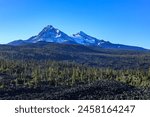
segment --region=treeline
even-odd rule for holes
[[[17,88],[21,87],[34,88],[46,86],[55,86],[53,87],[60,86],[73,86],[86,84],[90,84],[96,81],[102,80],[103,79],[120,81],[133,86],[140,87],[149,88],[150,86],[150,69],[146,70],[137,70],[139,69],[134,70],[130,69],[126,70],[115,70],[111,68],[105,68],[91,67],[84,65],[78,64],[75,62],[62,62],[47,60],[43,61],[29,60],[28,61],[22,60],[17,61],[15,60],[7,60],[1,59],[0,62],[0,87],[1,89],[10,88]]]
[[[105,49],[93,47],[84,46],[76,45],[71,45],[47,43],[38,43],[36,44],[32,44],[21,46],[0,46],[0,59],[10,60],[19,61],[29,61],[33,60],[38,61],[52,61],[63,62],[67,61],[69,62],[73,62],[77,64],[85,65],[90,67],[109,68],[117,70],[124,69],[124,70],[133,69],[147,70],[150,66],[150,52],[148,51],[135,51],[119,50]]]

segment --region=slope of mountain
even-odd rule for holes
[[[114,44],[108,41],[100,40],[85,33],[81,31],[79,33],[75,34],[74,34],[71,36],[69,36],[63,32],[58,29],[55,28],[51,25],[49,25],[43,29],[38,35],[34,36],[33,36],[30,38],[26,40],[18,40],[8,43],[8,45],[12,45],[16,46],[21,45],[32,43],[36,43],[41,41],[46,42],[50,42],[64,44],[62,43],[67,44],[75,44],[87,46],[92,46],[104,48],[110,49],[114,49],[131,50],[146,50],[146,49],[139,47],[134,46],[130,46],[119,44]]]
[[[23,40],[17,40],[13,41],[7,44],[9,45],[13,45],[17,46],[27,44],[27,42]]]

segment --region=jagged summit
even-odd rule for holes
[[[52,25],[48,25],[43,29],[47,29],[45,28],[49,29],[53,29],[54,27]]]
[[[61,31],[55,28],[51,25],[49,25],[45,27],[39,34],[40,35],[44,33],[50,32],[59,33]]]
[[[72,35],[75,36],[85,36],[92,37],[90,36],[84,32],[82,31],[79,32],[75,34]]]
[[[61,36],[61,33],[63,33],[59,30],[55,28],[51,25],[49,25],[43,29],[38,35],[38,36],[43,38],[44,36],[44,38],[53,37],[51,36],[57,37]]]
[[[114,44],[108,41],[101,40],[91,36],[87,34],[82,31],[81,31],[77,33],[72,35],[73,36],[68,36],[67,34],[56,28],[51,25],[49,25],[44,28],[43,29],[38,35],[30,37],[29,39],[25,40],[18,40],[8,43],[10,45],[15,45],[15,46],[31,43],[37,43],[42,41],[45,42],[50,42],[64,44],[64,43],[67,44],[77,44],[87,46],[95,46],[103,48],[116,49],[133,50],[145,50],[144,48],[131,46],[124,45],[118,44]]]
[[[65,42],[66,41],[70,41],[71,39],[69,36],[58,29],[53,27],[52,25],[49,25],[43,29],[37,36],[32,37],[25,41],[32,43],[36,43],[40,41],[50,42],[61,43]]]
[[[74,35],[80,35],[84,36],[87,35],[85,32],[81,31],[76,34]]]
[[[47,25],[46,28],[45,26],[43,30],[52,29],[56,29],[51,25]]]

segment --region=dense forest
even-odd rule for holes
[[[150,99],[150,51],[136,51],[101,49],[102,48],[84,46],[78,45],[71,45],[48,43],[41,42],[36,44],[31,44],[19,46],[15,46],[1,45],[0,48],[0,99]]]

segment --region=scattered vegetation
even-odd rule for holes
[[[0,99],[150,99],[150,52],[111,50],[106,50],[95,48],[73,45],[46,44],[38,44],[29,45],[21,46],[0,46]]]

